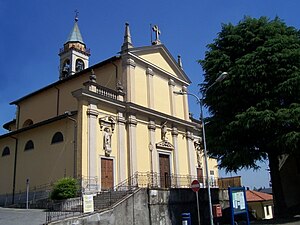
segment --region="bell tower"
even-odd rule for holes
[[[59,56],[60,56],[59,79],[61,80],[66,78],[88,67],[90,53],[90,49],[86,49],[86,45],[83,41],[78,25],[78,12],[76,11],[74,27],[70,33],[68,38],[66,42],[64,43],[64,47],[60,49]]]

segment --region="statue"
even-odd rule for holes
[[[167,141],[167,136],[166,138],[167,130],[167,125],[166,127],[167,121],[166,121],[162,124],[161,131],[161,140],[163,141]]]
[[[104,128],[103,141],[103,147],[105,151],[105,155],[109,156],[110,155],[112,150],[111,147],[111,139],[112,135],[109,128],[105,127],[107,128]]]

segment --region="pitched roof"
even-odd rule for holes
[[[93,69],[103,66],[116,60],[120,58],[120,56],[114,56],[112,57],[107,59],[94,65],[83,70],[79,72],[74,74],[75,75],[70,76],[65,79],[59,80],[51,84],[40,89],[22,97],[12,102],[10,102],[10,105],[16,104],[15,105],[24,100],[39,93],[63,83],[80,76]]]
[[[77,21],[75,21],[74,26],[72,30],[69,35],[68,39],[67,39],[66,43],[69,42],[79,42],[83,44],[84,44],[82,36],[79,29]]]
[[[246,197],[248,202],[264,201],[273,200],[273,196],[269,194],[259,192],[251,190],[247,190],[246,193]]]

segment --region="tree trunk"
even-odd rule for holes
[[[287,213],[287,208],[285,200],[285,198],[282,186],[280,173],[279,168],[279,160],[277,155],[271,152],[268,154],[270,171],[272,186],[273,197],[274,207],[274,216],[278,218],[280,217],[284,217]]]

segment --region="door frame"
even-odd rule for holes
[[[101,183],[102,179],[101,181],[102,177],[101,164],[101,159],[108,159],[113,161],[113,188],[116,184],[116,180],[117,182],[116,175],[116,166],[115,157],[110,156],[108,157],[104,155],[100,155],[99,158],[99,181],[98,179],[99,185],[99,190],[102,190]]]
[[[172,156],[173,156],[171,151],[161,150],[163,149],[157,149],[157,169],[159,176],[160,174],[160,168],[159,155],[168,155],[169,157],[170,172],[170,176],[171,176],[175,173],[172,172],[174,171],[173,169],[173,165]],[[159,186],[161,186],[160,179],[159,180]]]

